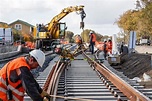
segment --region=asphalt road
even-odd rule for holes
[[[149,52],[147,53],[152,54],[152,46],[136,46],[135,49],[138,53],[144,53]]]

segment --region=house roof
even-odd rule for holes
[[[8,25],[8,24],[4,22],[0,22],[0,24],[4,24]]]
[[[31,27],[35,27],[34,26],[24,21],[18,19],[18,20],[15,21],[9,24],[10,25],[16,22],[19,22]]]

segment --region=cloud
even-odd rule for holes
[[[124,12],[130,9],[134,9],[135,5],[134,4],[136,0],[86,0],[37,0],[12,0],[14,1],[6,0],[0,0],[0,21],[8,23],[10,23],[18,19],[25,21],[34,25],[38,23],[42,23],[46,24],[50,22],[54,16],[55,16],[60,13],[63,9],[70,6],[83,5],[85,6],[84,9],[87,15],[85,19],[84,18],[85,24],[85,28],[88,29],[90,28],[101,34],[103,33],[108,35],[112,33],[117,33],[119,32],[119,28],[114,23],[119,17]],[[80,15],[78,15],[74,12],[73,12],[64,17],[61,21],[67,23],[68,29],[69,30],[74,32],[75,33],[79,33],[83,31],[79,28],[80,26]]]

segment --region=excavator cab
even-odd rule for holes
[[[86,16],[86,13],[85,13],[83,8],[85,7],[81,5],[79,6],[71,6],[63,9],[59,14],[54,17],[53,18],[49,23],[45,25],[41,24],[42,25],[37,24],[37,26],[33,28],[33,35],[36,41],[35,45],[36,49],[40,49],[49,50],[47,49],[51,50],[54,49],[56,45],[61,44],[60,41],[61,39],[62,41],[65,37],[65,31],[67,28],[65,23],[63,23],[59,22],[59,21],[70,13],[72,12],[76,12],[81,15],[81,19],[80,28],[84,29],[84,23],[83,21]]]
[[[65,37],[65,32],[67,28],[65,23],[59,23],[59,37],[60,39],[64,39]]]
[[[37,27],[35,27],[33,31],[33,35],[36,40],[36,49],[41,49],[39,48],[44,49],[54,48],[50,46],[53,46],[54,44],[54,46],[58,44],[60,44],[60,39],[64,39],[65,37],[65,30],[67,29],[66,24],[67,23],[58,22],[56,26],[58,28],[54,28],[54,29],[51,34],[47,29],[47,27],[41,24],[37,25]]]

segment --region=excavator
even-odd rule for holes
[[[84,28],[84,24],[83,20],[86,16],[86,15],[83,8],[85,7],[82,5],[78,6],[72,6],[65,8],[57,15],[50,21],[47,25],[39,24],[33,28],[33,35],[36,40],[36,41],[35,45],[36,44],[35,48],[38,49],[42,49],[47,50],[45,49],[50,49],[55,48],[53,47],[59,44],[60,44],[60,40],[63,40],[65,36],[65,32],[67,28],[66,25],[66,23],[58,22],[67,15],[72,12],[77,12],[78,15],[79,13],[81,17],[80,28],[84,29],[82,28]]]

